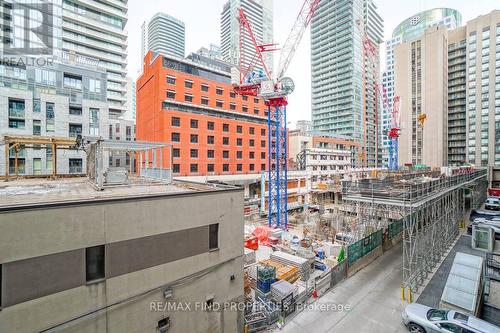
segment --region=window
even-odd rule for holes
[[[229,164],[223,164],[223,172],[229,172]]]
[[[214,144],[214,136],[207,136],[207,144]]]
[[[193,100],[193,96],[191,95],[186,94],[184,100],[187,102],[192,102]]]
[[[170,84],[175,85],[176,81],[176,78],[172,76],[167,76],[167,84]]]
[[[266,134],[266,129],[265,128],[261,128],[261,136],[265,136]]]
[[[33,135],[41,135],[41,121],[39,120],[33,120]]]
[[[81,137],[82,131],[82,125],[80,124],[69,124],[69,137],[71,137],[76,138],[79,134]]]
[[[229,124],[223,124],[223,131],[225,132],[229,132]]]
[[[220,100],[216,100],[216,107],[221,108],[223,107],[223,102]]]
[[[188,88],[192,88],[193,86],[193,82],[191,81],[186,80],[185,83],[185,87]]]
[[[218,249],[218,238],[219,224],[217,223],[215,224],[213,224],[209,225],[209,250],[213,250]]]
[[[194,173],[198,172],[198,164],[190,164],[190,172]]]
[[[24,129],[25,127],[25,104],[24,100],[15,100],[9,99],[8,104],[9,102],[9,128],[13,128]]]
[[[201,100],[201,104],[204,105],[208,105],[209,103],[209,99],[205,97],[202,97]]]
[[[116,159],[115,164],[115,166],[119,167],[121,163],[120,159]]]
[[[207,172],[214,172],[214,164],[207,164]]]
[[[86,277],[86,281],[89,282],[105,278],[105,245],[100,245],[98,246],[90,247],[85,249],[85,257]]]
[[[238,125],[237,128],[237,133],[242,133],[242,126]]]
[[[190,152],[190,157],[193,158],[197,158],[198,156],[198,150],[196,149],[191,149]]]
[[[259,114],[259,109],[254,109],[254,114]]]
[[[55,122],[54,107],[54,103],[46,103],[46,131],[49,132],[54,132],[55,130]]]
[[[190,122],[190,127],[193,128],[198,128],[198,120],[194,119],[191,119]]]
[[[242,108],[243,113],[244,112],[248,112],[248,107],[244,106]]]
[[[214,130],[214,122],[209,121],[208,123],[207,121],[207,129],[210,130]]]
[[[223,152],[223,158],[228,159],[229,157],[229,151],[225,150]]]
[[[194,134],[191,134],[190,137],[190,142],[193,143],[198,143],[198,135]]]
[[[178,164],[173,164],[173,173],[180,173],[180,165]]]
[[[229,145],[229,137],[223,137],[223,145]]]
[[[39,99],[34,99],[33,102],[33,112],[36,113],[40,113],[41,109],[41,103]]]
[[[243,94],[242,98],[245,102],[246,101],[248,100],[248,96],[244,95]]]
[[[178,148],[173,148],[173,157],[180,157],[180,149]]]
[[[263,148],[264,147],[266,147],[266,141],[265,140],[261,140],[261,144],[259,145]]]
[[[242,138],[237,138],[237,146],[242,146]]]
[[[205,84],[202,84],[201,87],[201,91],[206,92],[210,91],[209,90],[209,86]]]
[[[242,159],[242,151],[237,151],[237,159]]]
[[[230,92],[230,97],[233,98],[237,97],[236,96],[235,92],[233,91]]]
[[[109,126],[109,134],[108,138],[111,139],[113,138],[113,126],[111,123]]]
[[[230,110],[234,110],[232,111],[236,110],[236,104],[232,103],[230,103]]]
[[[89,134],[92,136],[99,136],[99,109],[94,108],[90,108],[89,111]]]
[[[261,171],[265,171],[266,165],[265,164],[261,164]]]
[[[93,93],[101,93],[101,81],[99,80],[93,79],[89,79],[89,91]]]
[[[242,171],[242,164],[237,164],[237,171],[240,172]]]
[[[255,128],[253,127],[249,127],[249,133],[250,135],[254,135],[255,133]]]
[[[178,117],[172,117],[171,120],[171,126],[180,127],[180,118]]]
[[[250,139],[249,141],[249,145],[250,147],[254,147],[255,143],[255,140],[254,139]]]
[[[259,103],[259,99],[258,98],[254,98],[254,103]]]
[[[78,89],[81,89],[82,87],[82,81],[81,77],[64,74],[63,81],[64,86],[67,87]]]
[[[171,99],[175,99],[175,95],[176,95],[175,91],[167,90],[166,94],[167,98]]]
[[[441,328],[443,328],[450,332],[457,333],[462,333],[462,328],[459,326],[453,323],[440,323]]]
[[[216,94],[219,95],[223,95],[223,89],[218,87],[216,89]]]
[[[172,133],[171,136],[171,141],[174,142],[180,142],[180,133]]]
[[[207,158],[214,158],[214,150],[207,150]]]
[[[83,162],[81,158],[70,158],[69,161],[69,173],[82,173],[83,168]]]

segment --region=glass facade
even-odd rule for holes
[[[376,127],[379,120],[374,109],[377,102],[372,101],[374,94],[372,81],[374,76],[371,65],[363,60],[362,37],[362,32],[355,22],[359,20],[364,20],[369,37],[378,45],[382,40],[383,21],[377,13],[375,4],[370,0],[353,0],[349,1],[321,1],[311,24],[312,99],[312,122],[314,130],[341,137],[346,137],[364,143],[364,132],[370,133],[367,137],[367,164],[374,166],[377,162],[376,142],[377,138]],[[363,65],[367,68],[367,79],[366,92],[367,108],[366,129],[364,125],[364,119]],[[375,66],[378,73],[378,58]]]

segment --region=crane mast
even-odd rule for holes
[[[388,135],[390,139],[389,152],[389,169],[394,171],[398,169],[398,140],[400,133],[400,123],[399,110],[399,106],[400,96],[394,96],[393,101],[393,107],[391,113],[391,127],[389,131]]]
[[[268,110],[268,171],[268,222],[270,227],[288,228],[287,157],[287,121],[286,117],[287,95],[295,89],[292,79],[284,76],[306,29],[310,23],[319,4],[320,0],[305,0],[291,31],[281,51],[277,75],[273,77],[264,60],[262,53],[276,51],[276,44],[259,44],[252,30],[251,24],[242,8],[239,9],[238,18],[240,25],[240,58],[239,68],[232,68],[231,78],[235,92],[242,95],[258,96],[265,99]],[[245,36],[250,39],[255,49],[255,54],[248,63],[246,59],[244,47]],[[254,69],[257,64],[263,69],[256,73]]]

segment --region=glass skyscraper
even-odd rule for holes
[[[372,0],[341,0],[337,1],[321,1],[311,24],[312,101],[312,121],[314,130],[334,135],[353,139],[364,144],[364,133],[367,132],[366,156],[356,156],[359,162],[360,157],[365,160],[364,165],[373,166],[377,165],[377,129],[378,117],[375,112],[378,102],[374,89],[373,81],[378,74],[379,64],[378,52],[375,61],[376,73],[371,73],[373,67],[369,65],[368,59],[363,60],[363,31],[361,22],[363,22],[368,36],[377,46],[382,42],[383,34],[383,20],[377,12],[377,8]],[[366,92],[363,92],[363,65],[367,67],[366,80]],[[364,107],[365,97],[367,106],[366,119],[366,129],[364,125]]]

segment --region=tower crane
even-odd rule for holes
[[[241,7],[238,12],[238,17],[240,29],[239,67],[231,69],[231,79],[235,93],[242,95],[258,96],[264,99],[268,108],[268,215],[269,226],[280,227],[284,229],[288,228],[287,185],[287,140],[286,115],[287,97],[294,89],[294,83],[292,79],[284,76],[306,29],[310,23],[319,4],[320,0],[304,0],[303,4],[295,22],[281,50],[278,68],[273,76],[264,60],[263,53],[277,51],[276,44],[259,44],[252,30],[251,23]],[[250,39],[255,49],[255,56],[247,63],[244,51],[245,37]],[[254,70],[256,65],[263,68],[257,72]]]
[[[394,96],[393,101],[393,107],[391,113],[391,126],[389,130],[388,135],[390,139],[389,152],[389,169],[394,171],[398,169],[398,140],[400,133],[400,125],[399,106],[400,96]]]

